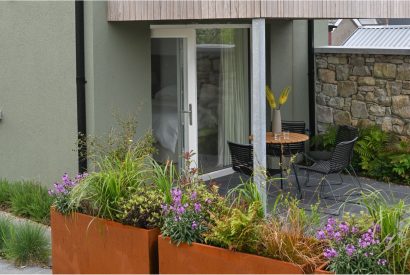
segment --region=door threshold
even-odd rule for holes
[[[226,168],[224,169],[223,169],[216,171],[200,175],[199,177],[201,180],[208,181],[215,179],[233,174],[235,171],[231,168]]]

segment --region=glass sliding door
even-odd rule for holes
[[[230,157],[227,142],[230,141],[238,143],[249,143],[250,124],[249,119],[249,97],[250,93],[249,84],[249,58],[248,54],[249,36],[249,28],[226,28],[216,29],[196,29],[197,94],[198,136],[198,166],[203,174],[220,170],[230,166]]]
[[[182,55],[181,48],[182,38],[153,38],[151,41],[151,71],[152,85],[151,89],[152,107],[152,127],[155,140],[155,146],[157,150],[155,157],[158,161],[163,163],[167,160],[172,160],[178,164],[178,159],[183,149],[183,130],[180,112],[181,101],[183,86],[183,73],[181,59]]]

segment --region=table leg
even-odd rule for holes
[[[280,178],[281,184],[281,189],[283,189],[283,144],[281,144],[280,147],[281,147],[280,158],[280,172],[281,180]]]

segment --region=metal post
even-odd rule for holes
[[[257,185],[262,198],[262,203],[266,214],[266,130],[266,101],[265,96],[266,74],[265,34],[265,19],[252,19],[252,41],[251,46],[252,50],[251,57],[252,93],[251,102],[251,119],[253,140],[254,180]]]

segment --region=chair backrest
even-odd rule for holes
[[[359,133],[357,128],[345,125],[340,125],[337,130],[336,137],[336,144],[339,144],[340,142],[349,141],[353,140],[354,138],[358,137]]]
[[[349,141],[344,141],[337,144],[332,153],[330,160],[330,172],[328,173],[336,173],[340,172],[346,168],[347,168],[350,163],[354,145],[358,137],[355,137],[355,138]]]
[[[282,129],[283,131],[287,131],[295,133],[305,134],[306,132],[306,123],[303,121],[282,121]],[[301,142],[297,143],[293,143],[285,146],[285,152],[286,154],[288,150],[292,154],[300,153],[305,152],[305,147],[304,142]]]
[[[249,144],[241,144],[230,142],[228,140],[228,145],[230,152],[231,156],[232,168],[235,171],[251,176],[253,173],[253,145]]]

